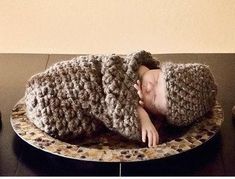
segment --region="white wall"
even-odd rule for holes
[[[235,53],[235,0],[0,0],[0,53],[65,53],[69,54],[88,53],[128,53],[140,49],[144,49],[154,53]]]

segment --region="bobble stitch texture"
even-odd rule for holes
[[[194,63],[182,64],[177,64],[169,62],[161,65],[161,68],[163,72],[166,83],[167,101],[167,105],[168,110],[167,115],[167,121],[171,124],[177,126],[186,126],[191,124],[204,115],[212,109],[216,102],[217,88],[214,78],[208,66],[203,64]]]
[[[139,121],[136,110],[139,98],[135,88],[133,86],[136,82],[138,78],[138,69],[140,65],[145,65],[149,68],[159,68],[159,63],[156,59],[152,58],[151,54],[145,51],[139,51],[123,57],[114,54],[110,55],[89,55],[76,57],[68,61],[58,62],[43,72],[36,74],[29,79],[26,85],[25,97],[26,113],[30,121],[34,123],[39,128],[53,137],[64,140],[70,140],[78,137],[91,136],[96,132],[102,130],[104,126],[111,130],[119,133],[126,138],[141,141],[141,133]]]

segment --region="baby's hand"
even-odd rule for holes
[[[142,141],[145,142],[147,136],[148,142],[148,147],[155,147],[159,142],[159,135],[156,129],[152,123],[146,111],[140,106],[139,105],[137,112],[138,110],[138,113],[140,120],[142,135]]]
[[[159,135],[156,129],[152,123],[149,119],[145,120],[142,120],[141,124],[142,128],[142,141],[145,142],[146,140],[146,136],[148,140],[148,147],[155,147],[159,142]]]
[[[143,94],[141,89],[141,85],[139,80],[137,80],[137,84],[134,84],[135,89],[136,87],[137,93],[139,95],[140,101],[139,99],[139,104],[143,106],[144,104],[142,100],[143,98]]]

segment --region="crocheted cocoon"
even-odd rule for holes
[[[92,136],[95,132],[100,131],[105,127],[131,140],[141,141],[141,133],[139,121],[137,114],[137,107],[139,98],[136,90],[133,85],[138,80],[138,69],[140,65],[144,65],[151,69],[155,68],[159,68],[159,62],[151,56],[151,54],[145,51],[139,51],[125,56],[121,56],[113,54],[109,55],[95,55],[79,56],[67,61],[58,62],[43,72],[34,75],[27,81],[25,95],[26,113],[30,121],[34,123],[39,128],[53,137],[64,140],[71,140],[79,137]]]

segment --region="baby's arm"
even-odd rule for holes
[[[150,118],[148,114],[142,106],[138,105],[138,106],[137,110],[140,121],[141,127],[142,137],[142,141],[145,142],[146,140],[146,135],[148,139],[148,147],[152,147],[151,146],[155,147],[159,142],[159,135],[156,129],[152,123]]]
[[[146,140],[146,135],[148,139],[148,145],[149,147],[154,146],[159,143],[159,135],[156,129],[152,123],[150,118],[149,117],[148,113],[146,111],[143,107],[144,105],[142,100],[139,101],[140,104],[137,109],[138,115],[140,120],[142,136],[142,141],[145,142]],[[136,84],[134,86],[137,90],[138,96],[139,94],[140,99],[142,99],[142,93],[139,79]]]

